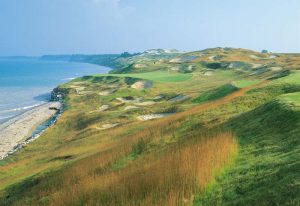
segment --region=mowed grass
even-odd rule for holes
[[[164,71],[156,71],[154,72],[141,73],[125,74],[113,74],[95,75],[98,76],[107,76],[124,77],[128,77],[144,79],[150,80],[156,82],[183,82],[191,79],[192,78],[192,74],[188,73],[187,74],[183,73],[172,72]]]
[[[296,84],[300,84],[300,71],[293,71],[291,74],[286,77],[281,78],[279,81],[279,82],[283,83]]]
[[[258,83],[260,80],[254,80],[244,79],[242,80],[237,80],[233,82],[233,85],[238,88],[244,88]]]
[[[297,92],[293,93],[282,95],[278,98],[282,103],[285,103],[292,107],[296,109],[298,108],[299,110],[300,104],[300,92]]]
[[[192,100],[193,103],[202,103],[215,100],[226,96],[227,95],[233,92],[238,90],[238,88],[231,84],[227,84],[225,85],[224,85],[215,89],[208,91],[204,93]]]

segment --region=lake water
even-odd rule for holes
[[[107,73],[110,69],[109,68],[96,65],[82,63],[68,62],[46,61],[37,59],[13,58],[0,58],[0,124],[7,120],[32,108],[44,103],[49,100],[51,91],[58,85],[71,80],[74,78],[86,75],[103,73]]]

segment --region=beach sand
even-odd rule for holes
[[[57,110],[53,109],[54,108],[61,109],[61,102],[50,102],[45,104],[44,104],[26,112],[0,125],[0,160],[4,158],[7,154],[14,150],[17,145],[24,141],[31,136],[36,127],[49,119],[56,114]]]

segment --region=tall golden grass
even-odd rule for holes
[[[191,205],[196,195],[204,191],[205,187],[211,182],[219,171],[227,164],[231,161],[233,156],[237,150],[237,145],[232,134],[227,132],[217,134],[201,136],[188,140],[182,144],[178,143],[159,153],[149,153],[142,156],[132,163],[120,169],[112,169],[112,165],[125,155],[130,153],[131,143],[126,144],[81,161],[59,174],[55,181],[50,184],[36,194],[40,199],[47,200],[47,204],[55,206],[66,205],[122,205],[126,206],[139,205],[151,206],[156,205]]]

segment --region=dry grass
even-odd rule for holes
[[[206,186],[210,183],[219,171],[232,160],[232,156],[237,152],[237,145],[231,133],[221,133],[213,136],[209,135],[200,136],[187,140],[184,144],[180,143],[173,145],[166,150],[160,153],[152,153],[146,154],[127,166],[120,169],[112,169],[112,166],[121,158],[130,152],[130,143],[102,153],[79,162],[75,165],[59,174],[59,177],[55,177],[55,182],[51,181],[51,184],[36,193],[39,200],[46,199],[48,204],[53,206],[66,205],[170,205],[191,205],[194,199],[194,195],[204,190]],[[143,136],[139,134],[139,139]]]

